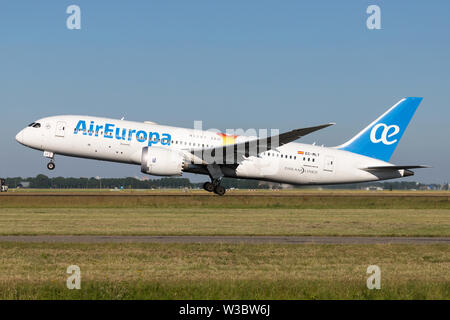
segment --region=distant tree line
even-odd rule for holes
[[[132,189],[188,188],[202,188],[203,183],[193,183],[187,178],[165,178],[142,180],[133,177],[121,178],[69,178],[61,177],[49,178],[48,176],[40,174],[35,177],[25,178],[20,177],[6,178],[6,183],[10,188],[25,187],[40,189],[54,188],[57,189],[113,189],[117,188]],[[406,181],[396,181],[392,182],[378,182],[325,186],[320,187],[330,189],[364,189],[368,187],[380,187],[386,190],[435,189],[448,189],[448,185],[428,184]],[[281,188],[282,184],[263,182],[256,180],[248,180],[228,178],[223,178],[222,185],[227,188],[246,189],[258,189]],[[311,186],[297,186],[294,188],[311,188]],[[210,180],[205,177],[205,181]],[[317,186],[312,187],[317,188]]]
[[[121,178],[71,178],[59,177],[51,178],[41,174],[35,177],[25,178],[20,177],[6,178],[6,184],[11,188],[24,187],[24,182],[29,188],[44,189],[50,188],[61,189],[112,189],[116,188],[133,189],[147,189],[170,188],[202,188],[203,183],[192,183],[188,178],[166,178],[142,180],[133,177]],[[259,181],[253,180],[230,179],[225,178],[221,184],[227,188],[253,189],[258,188],[268,188],[268,186],[259,186]]]

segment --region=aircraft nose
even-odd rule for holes
[[[23,130],[22,130],[16,135],[15,139],[16,137],[16,141],[22,144],[23,144]]]

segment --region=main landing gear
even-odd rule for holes
[[[213,179],[213,182],[206,182],[203,184],[203,188],[207,191],[209,192],[213,192],[216,194],[220,196],[222,196],[226,193],[226,189],[222,186],[220,184],[220,180],[218,181],[214,181]]]
[[[203,187],[206,191],[210,192],[214,192],[216,194],[220,196],[222,196],[226,193],[226,189],[222,186],[220,184],[223,177],[224,176],[219,165],[215,164],[211,164],[207,165],[207,167],[208,172],[212,182],[208,182],[204,183]]]
[[[55,167],[54,156],[54,152],[44,151],[44,157],[49,158],[50,160],[50,161],[47,165],[48,170],[54,170],[56,166]]]

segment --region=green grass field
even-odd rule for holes
[[[2,265],[0,280],[0,298],[5,299],[203,299],[448,299],[450,295],[450,252],[447,245],[268,245],[193,244],[0,244],[0,257]],[[81,268],[81,290],[68,290],[65,284],[67,276],[66,268],[74,263]],[[367,266],[375,264],[381,268],[381,290],[368,290],[366,286]]]
[[[0,298],[7,299],[450,299],[450,249],[448,245],[330,245],[308,244],[296,245],[264,244],[172,244],[106,243],[100,244],[12,243],[0,242]],[[84,195],[77,191],[75,198],[67,191],[37,196],[24,192],[22,196],[0,195],[0,235],[288,235],[381,236],[433,236],[450,237],[450,216],[449,193],[410,193],[327,191],[235,191],[224,197],[209,196],[199,191],[188,193],[173,190],[168,192],[100,192],[87,190]],[[73,264],[80,265],[82,276],[82,290],[68,290],[66,286],[66,268]],[[366,289],[367,267],[372,264],[379,265],[382,273],[382,290]]]
[[[107,208],[95,209],[41,208],[37,209],[25,208],[0,208],[0,235],[39,235],[43,234],[54,235],[276,235],[297,236],[301,235],[368,236],[450,236],[450,210],[446,209],[278,209],[235,209],[213,208],[123,208],[119,209]]]
[[[375,192],[359,191],[329,191],[301,190],[272,191],[264,190],[232,190],[223,197],[219,197],[200,190],[169,190],[165,193],[161,190],[139,191],[103,191],[88,190],[71,192],[66,190],[54,191],[17,191],[5,194],[0,194],[0,208],[77,208],[213,208],[246,209],[269,208],[326,209],[450,209],[450,192],[428,192],[416,191],[412,192],[388,191]]]

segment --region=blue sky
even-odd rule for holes
[[[50,174],[45,167],[46,161],[40,152],[27,149],[15,142],[14,136],[22,127],[41,117],[60,114],[86,114],[141,121],[147,120],[178,126],[193,127],[193,120],[203,120],[204,128],[277,128],[285,130],[332,121],[338,124],[308,137],[303,142],[334,146],[346,141],[404,96],[420,96],[425,97],[391,161],[398,164],[428,164],[435,168],[421,171],[411,179],[426,182],[444,182],[450,180],[450,109],[448,93],[450,88],[450,1],[267,1],[261,0],[233,1],[94,1],[80,0],[37,1],[5,0],[0,3],[0,106],[1,110],[0,161],[0,176],[32,176],[43,173],[53,176],[139,176],[139,167],[60,157],[57,158],[57,170]],[[366,25],[366,7],[375,3],[381,7],[381,30],[367,30]],[[66,25],[66,9],[71,3],[81,7],[81,30],[67,30]]]

